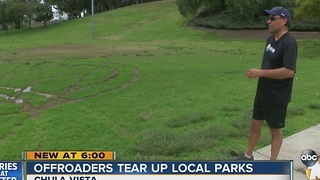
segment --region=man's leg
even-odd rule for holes
[[[280,151],[281,146],[282,144],[283,138],[282,134],[282,130],[281,128],[277,129],[273,128],[270,128],[271,136],[272,136],[271,145],[271,155],[270,160],[276,160]]]
[[[271,136],[271,153],[270,160],[276,160],[279,154],[283,139],[282,130],[285,126],[285,122],[287,109],[288,104],[284,104],[282,105],[269,105],[268,109],[269,111],[265,114],[267,114],[266,119],[266,123],[267,121],[270,130]]]
[[[260,138],[261,134],[261,129],[264,121],[262,120],[257,120],[253,119],[251,122],[251,127],[249,136],[248,140],[248,144],[245,153],[248,156],[252,156],[254,149]]]

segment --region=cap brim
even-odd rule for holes
[[[278,15],[276,13],[271,10],[264,10],[263,13],[264,16],[274,15]]]

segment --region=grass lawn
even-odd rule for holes
[[[118,160],[224,160],[230,158],[233,152],[242,152],[246,146],[248,128],[257,80],[245,78],[244,71],[249,68],[259,68],[265,43],[261,40],[235,40],[218,37],[212,32],[205,32],[186,27],[187,21],[180,15],[174,1],[135,5],[95,15],[95,39],[91,40],[91,17],[82,18],[37,28],[0,32],[0,94],[4,97],[0,97],[0,160],[21,160],[21,151],[30,150],[116,150]],[[287,127],[283,130],[286,137],[319,123],[320,107],[319,71],[320,39],[306,40],[298,39],[299,51],[292,101],[289,106],[287,121]],[[263,130],[262,138],[257,148],[267,146],[270,142],[268,127]],[[23,100],[22,104],[13,103],[12,100],[6,100],[5,96]]]

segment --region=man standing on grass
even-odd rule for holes
[[[289,32],[291,20],[290,12],[286,9],[278,6],[270,10],[265,10],[264,15],[269,17],[267,22],[268,26],[268,30],[273,34],[266,39],[266,46],[263,57],[261,69],[248,69],[245,75],[249,78],[259,78],[257,88],[253,111],[250,134],[249,134],[247,147],[244,153],[236,158],[236,160],[254,160],[253,155],[254,149],[260,138],[262,126],[265,120],[269,127],[271,135],[271,155],[270,160],[276,160],[277,158],[283,141],[282,130],[285,126],[286,113],[288,104],[291,100],[291,96],[294,76],[296,70],[297,48],[297,44],[295,39]]]

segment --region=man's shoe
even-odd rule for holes
[[[245,155],[245,153],[242,154],[232,160],[243,161],[253,161],[254,159],[253,154],[250,158]]]

